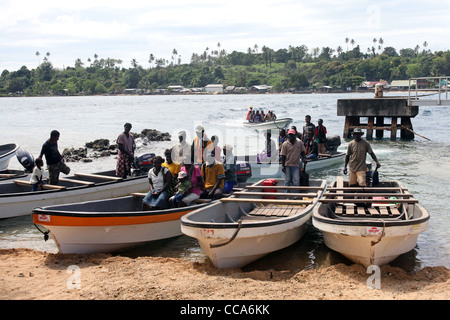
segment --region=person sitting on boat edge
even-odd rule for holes
[[[265,114],[263,109],[260,109],[261,122],[265,122],[266,115]]]
[[[236,165],[236,158],[232,152],[233,148],[231,145],[227,144],[223,146],[223,152],[224,156],[222,158],[222,162],[224,169],[225,172],[224,189],[223,189],[225,193],[231,193],[232,189],[233,189],[237,182]]]
[[[171,183],[169,186],[167,192],[168,190],[169,197],[173,195],[174,193],[174,189],[177,183],[178,174],[179,174],[181,168],[181,164],[172,161],[172,149],[166,149],[164,153],[164,154],[166,161],[161,165],[164,167],[168,168],[170,171],[172,176]]]
[[[307,141],[305,146],[307,157],[308,160],[312,160],[317,159],[319,151],[318,150],[318,144],[314,138],[313,138],[308,141]]]
[[[124,130],[118,137],[116,141],[119,150],[117,159],[116,170],[116,176],[124,178],[131,175],[131,168],[133,164],[134,158],[135,143],[133,135],[130,132],[132,125],[129,123],[124,123]]]
[[[191,157],[185,156],[183,162],[180,172],[186,172],[188,177],[191,183],[191,187],[186,191],[187,195],[183,197],[178,206],[189,206],[195,201],[200,198],[201,193],[205,190],[205,186],[202,174],[200,168],[196,165],[191,163],[190,158]]]
[[[157,156],[152,159],[153,167],[149,170],[148,175],[150,189],[146,196],[144,197],[143,202],[143,210],[150,209],[165,209],[169,208],[169,196],[168,189],[170,185],[172,176],[168,168],[162,166],[163,159],[159,156]]]
[[[182,203],[182,199],[190,193],[191,182],[187,175],[186,171],[180,171],[178,175],[178,182],[176,186],[174,191],[175,193],[169,200],[171,208],[172,207],[176,207],[185,206],[180,203]]]
[[[43,161],[40,157],[35,160],[35,165],[32,172],[30,180],[31,187],[33,192],[37,191],[39,187],[42,190],[44,183],[42,179],[43,179]]]
[[[216,161],[221,161],[221,147],[217,144],[219,144],[219,139],[217,135],[215,135],[211,136],[211,138],[213,151],[212,149],[211,154],[215,157]]]
[[[56,130],[54,130],[50,133],[50,137],[43,145],[40,154],[37,159],[41,159],[45,155],[47,165],[49,173],[49,185],[58,185],[59,181],[59,177],[60,171],[67,175],[70,171],[70,169],[64,162],[64,160],[60,153],[58,149],[58,141],[60,137],[60,133]]]
[[[366,186],[366,172],[367,168],[366,161],[366,153],[370,154],[372,158],[376,163],[376,168],[382,167],[381,166],[370,145],[366,140],[362,140],[363,131],[359,128],[355,128],[353,131],[354,140],[353,140],[348,144],[343,173],[346,175],[347,173],[347,166],[348,164],[350,169],[349,178],[349,186]]]
[[[222,163],[215,160],[215,159],[210,152],[206,154],[206,160],[202,167],[202,173],[205,183],[205,191],[201,193],[201,198],[207,198],[215,200],[223,197],[223,193],[225,174],[224,168]]]
[[[260,123],[262,122],[262,118],[260,113],[259,110],[256,110],[256,112],[253,118],[253,123]]]

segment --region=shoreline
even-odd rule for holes
[[[209,262],[202,263],[189,261],[177,258],[151,257],[141,257],[133,258],[110,254],[66,255],[43,252],[30,249],[0,249],[0,299],[7,300],[209,300],[213,301],[230,300],[450,300],[450,270],[444,266],[426,267],[412,273],[387,265],[380,268],[379,289],[369,288],[377,283],[369,279],[372,275],[361,265],[355,264],[349,266],[341,264],[296,272],[291,270],[276,271],[270,270],[245,272],[240,269],[217,269]]]

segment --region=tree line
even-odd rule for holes
[[[150,53],[147,68],[133,58],[130,68],[123,68],[121,59],[101,58],[95,53],[94,59],[88,58],[86,63],[79,58],[75,60],[74,65],[60,69],[54,67],[50,61],[51,53],[47,52],[41,63],[40,53],[36,52],[38,67],[30,70],[25,66],[15,71],[3,70],[0,77],[0,95],[75,95],[114,94],[121,93],[126,89],[140,89],[144,92],[150,93],[175,85],[179,85],[189,88],[200,88],[210,84],[223,84],[224,86],[249,87],[256,85],[270,85],[277,92],[309,90],[319,86],[326,86],[346,88],[356,88],[364,81],[403,80],[415,77],[443,76],[450,75],[450,51],[438,51],[433,53],[427,49],[428,43],[424,42],[422,47],[404,48],[398,51],[393,47],[384,45],[383,39],[374,38],[373,45],[364,50],[351,39],[345,38],[346,46],[334,49],[327,47],[309,49],[306,45],[288,47],[277,50],[264,46],[260,48],[256,45],[248,48],[247,52],[233,51],[229,53],[218,43],[216,48],[206,48],[201,54],[193,53],[189,63],[182,64],[178,51],[174,49],[170,60],[156,57]]]

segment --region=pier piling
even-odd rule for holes
[[[345,139],[350,138],[354,128],[367,129],[366,139],[373,140],[373,131],[376,130],[376,137],[380,139],[384,137],[384,131],[390,131],[390,140],[396,140],[398,130],[401,130],[400,139],[413,140],[414,136],[411,119],[418,114],[418,106],[409,106],[407,98],[356,98],[352,99],[338,99],[337,104],[337,116],[346,116],[345,121],[343,137]],[[397,119],[400,118],[400,126]]]

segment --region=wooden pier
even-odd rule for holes
[[[343,136],[344,139],[351,138],[352,131],[356,128],[367,129],[366,139],[370,140],[373,139],[373,133],[375,129],[377,138],[383,138],[385,131],[390,131],[390,140],[396,140],[398,130],[400,130],[400,139],[413,140],[414,136],[411,118],[415,117],[418,113],[419,107],[408,104],[408,98],[399,98],[366,98],[344,99],[338,99],[337,104],[337,116],[346,116]]]

